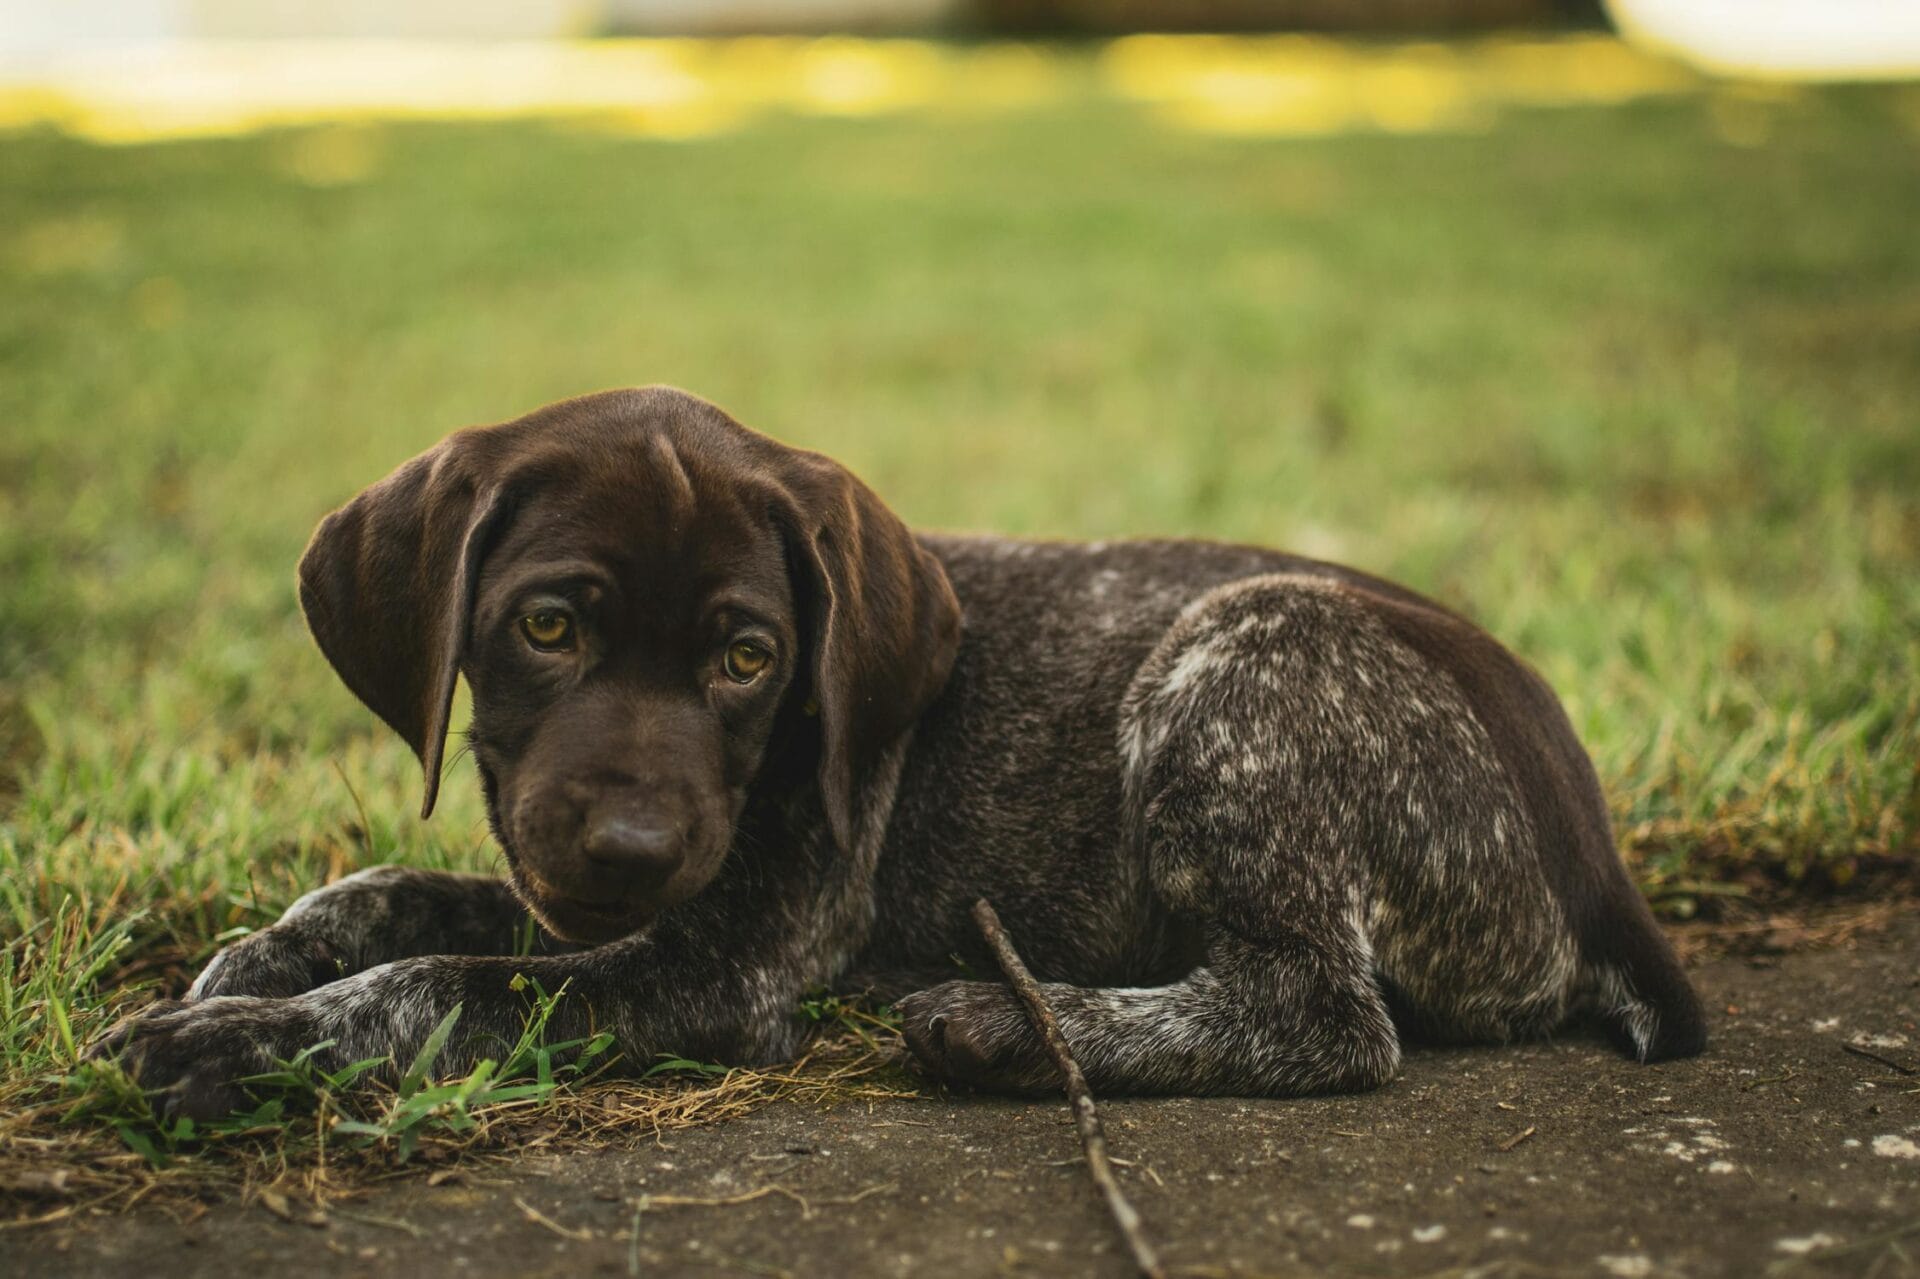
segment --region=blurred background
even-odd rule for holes
[[[298,619],[291,570],[318,517],[448,431],[600,387],[665,380],[714,399],[753,426],[850,463],[916,525],[1054,536],[1182,535],[1260,541],[1403,579],[1474,616],[1551,678],[1597,759],[1635,873],[1665,913],[1761,911],[1784,894],[1860,890],[1913,863],[1920,815],[1920,141],[1920,4],[1763,0],[923,0],[355,0],[323,6],[279,0],[0,1],[0,875],[10,979],[89,1000],[101,975],[197,957],[327,877],[375,860],[492,865],[473,779],[456,761],[435,821],[417,822],[418,767],[333,678]]]

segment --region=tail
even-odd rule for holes
[[[1708,1043],[1703,1005],[1641,895],[1628,884],[1621,884],[1623,898],[1596,920],[1585,940],[1595,971],[1595,1011],[1604,1026],[1626,1052],[1645,1063],[1698,1055]]]

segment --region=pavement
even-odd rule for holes
[[[1595,1039],[1409,1053],[1400,1079],[1374,1094],[1301,1100],[1114,1099],[1101,1104],[1123,1181],[1172,1274],[1204,1276],[1920,1276],[1920,1073],[1920,1020],[1920,919],[1906,917],[1842,950],[1704,962],[1693,971],[1713,1013],[1713,1044],[1701,1059],[1642,1068]],[[1126,1276],[1132,1268],[1084,1168],[1065,1105],[934,1095],[826,1108],[781,1102],[738,1119],[612,1150],[536,1152],[441,1173],[437,1186],[416,1175],[330,1209],[322,1227],[280,1219],[259,1204],[221,1203],[192,1221],[144,1208],[0,1235],[0,1276],[469,1275]]]

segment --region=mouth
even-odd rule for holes
[[[583,900],[559,894],[524,874],[515,875],[516,894],[543,928],[561,941],[590,946],[606,944],[634,934],[647,926],[655,916],[653,911],[636,905]]]

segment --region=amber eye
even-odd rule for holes
[[[725,650],[724,666],[727,676],[735,682],[743,684],[751,683],[764,673],[772,662],[772,653],[760,644],[752,641],[738,641]]]
[[[569,614],[556,609],[544,609],[521,618],[520,624],[523,634],[535,649],[548,652],[565,650],[573,646],[574,633],[573,620]]]

